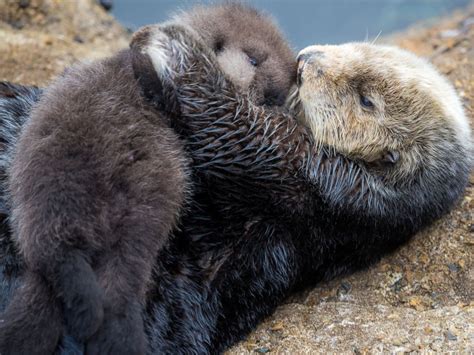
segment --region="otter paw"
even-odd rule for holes
[[[73,255],[68,261],[61,266],[58,279],[56,292],[60,296],[63,303],[63,312],[66,328],[69,334],[79,341],[84,341],[91,337],[99,328],[103,322],[104,314],[104,291],[97,281],[95,273],[89,263],[83,258],[77,255]]]
[[[120,310],[120,314],[110,313],[106,315],[102,326],[87,342],[85,348],[85,353],[92,355],[107,354],[146,354],[146,338],[143,326],[143,321],[141,317],[141,313],[137,310],[132,310],[128,308],[125,310]]]
[[[160,26],[156,25],[152,25],[143,27],[134,33],[130,46],[134,50],[149,57],[155,72],[160,80],[167,80],[172,79],[173,75],[172,65],[171,65],[173,58],[172,40],[166,33],[162,31]],[[134,65],[135,74],[140,74],[140,68]]]
[[[189,59],[199,55],[205,55],[209,61],[213,56],[212,51],[199,40],[199,36],[190,29],[177,25],[152,25],[143,27],[134,34],[130,45],[132,49],[148,56],[160,80],[166,80],[171,81],[183,74],[195,63]]]
[[[64,304],[64,317],[66,326],[68,333],[72,335],[79,341],[84,341],[90,338],[100,327],[103,322],[104,317],[103,298],[102,292],[99,288],[90,287],[82,290],[82,292],[72,293],[68,296]]]

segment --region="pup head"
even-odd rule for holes
[[[276,105],[283,105],[287,95],[294,81],[294,54],[278,28],[270,17],[250,7],[235,3],[229,3],[220,5],[206,6],[197,6],[188,11],[180,13],[173,18],[172,22],[192,29],[208,47],[212,49],[217,56],[220,67],[239,89],[243,91],[250,91],[254,100],[257,104]]]

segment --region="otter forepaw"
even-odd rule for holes
[[[90,355],[109,354],[140,355],[146,353],[146,338],[143,325],[143,321],[141,317],[141,308],[137,306],[128,307],[117,309],[110,309],[105,315],[103,324],[93,337],[87,340],[85,352]]]
[[[91,337],[100,327],[103,323],[104,313],[101,294],[97,294],[97,292],[84,292],[81,294],[76,294],[72,299],[68,306],[64,308],[64,316],[67,329],[69,334],[73,335],[78,341],[84,341]]]
[[[166,25],[156,25],[146,26],[137,31],[134,35],[131,42],[130,47],[149,57],[160,80],[168,81],[172,81],[195,65],[196,60],[202,61],[201,57],[205,57],[207,61],[214,61],[214,55],[211,50],[199,39],[199,35],[191,29],[179,25],[170,24]]]
[[[84,341],[91,337],[99,328],[103,322],[104,314],[104,293],[102,288],[98,282],[94,271],[88,261],[79,254],[73,253],[59,268],[55,291],[60,297],[63,303],[63,313],[66,327],[69,334],[79,341]]]
[[[172,70],[173,53],[172,40],[170,36],[162,30],[160,26],[156,25],[150,25],[142,28],[135,32],[130,45],[131,49],[136,51],[143,55],[148,56],[158,79],[164,81],[173,79],[174,70]],[[136,75],[142,76],[143,65],[147,66],[144,59],[139,63],[134,63],[134,70]],[[147,67],[145,71],[150,71]]]

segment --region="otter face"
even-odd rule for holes
[[[220,67],[233,83],[242,91],[249,91],[255,103],[270,105],[283,105],[287,95],[295,80],[294,71],[294,55],[281,33],[269,17],[247,6],[235,3],[210,6],[199,6],[175,16],[173,22],[186,25],[199,35],[205,44],[215,52]]]
[[[312,46],[302,50],[298,56],[298,66],[297,91],[295,105],[299,119],[310,127],[318,143],[329,146],[350,157],[360,159],[379,168],[398,166],[394,170],[398,174],[410,174],[422,163],[433,162],[448,151],[459,149],[470,150],[470,130],[460,102],[453,88],[431,65],[412,54],[394,47],[372,45],[367,43],[350,43],[337,46]]]

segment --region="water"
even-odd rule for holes
[[[315,43],[339,43],[351,41],[363,41],[366,37],[373,38],[379,34],[386,35],[405,28],[414,22],[442,15],[448,13],[454,9],[469,4],[471,0],[249,0],[248,3],[273,15],[296,50]],[[121,23],[133,30],[143,25],[164,21],[175,11],[182,8],[187,8],[197,3],[207,3],[211,1],[177,0],[114,0],[114,7],[112,12]]]

